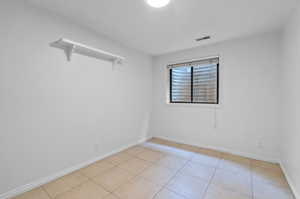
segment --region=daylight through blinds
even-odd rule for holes
[[[219,62],[219,58],[214,58],[210,59],[171,65],[168,66],[170,71],[170,103],[197,103],[218,104],[218,92]]]

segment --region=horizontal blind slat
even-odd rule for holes
[[[172,97],[171,101],[176,102],[187,102],[191,100],[191,71],[190,67],[184,67],[182,68],[177,68],[172,69],[172,83],[171,81],[172,87]]]
[[[219,60],[209,60],[194,62],[189,62],[188,65],[180,64],[174,65],[171,69],[171,74],[172,78],[170,84],[171,82],[171,102],[192,102],[192,97],[194,103],[217,103],[217,97],[218,87],[217,82],[218,74],[218,69],[217,65]],[[191,88],[193,84],[193,89]],[[193,97],[191,96],[193,92]],[[190,73],[193,71],[193,74]]]
[[[216,63],[211,65],[195,67],[193,69],[194,73],[193,74],[193,102],[200,103],[216,103],[217,101],[217,67]]]

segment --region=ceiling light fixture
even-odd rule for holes
[[[151,6],[156,8],[160,8],[166,6],[168,3],[169,5],[170,0],[147,0],[147,3]]]

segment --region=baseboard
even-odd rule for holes
[[[288,173],[286,168],[282,162],[281,160],[280,163],[279,162],[281,168],[282,168],[284,174],[291,189],[294,195],[295,199],[300,199],[300,195],[297,191]]]
[[[151,136],[149,136],[145,138],[140,140],[139,143],[140,144],[148,141],[152,139],[154,137]]]
[[[38,187],[54,180],[82,168],[102,159],[126,149],[137,144],[143,143],[144,142],[148,140],[150,138],[144,138],[134,143],[123,146],[111,152],[101,156],[91,159],[79,164],[63,170],[61,171],[45,177],[32,182],[18,187],[5,193],[0,194],[0,199],[7,199],[23,193]]]
[[[245,157],[253,159],[265,161],[273,163],[279,163],[279,159],[276,159],[267,157],[259,156],[254,154],[242,152],[237,151],[220,147],[205,145],[194,145],[189,143],[185,143],[181,141],[167,137],[161,136],[154,136],[154,137],[163,139],[179,143],[191,145],[198,147],[210,149],[222,152],[224,152],[228,153]]]

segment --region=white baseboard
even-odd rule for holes
[[[191,145],[198,147],[210,149],[222,152],[224,152],[228,153],[245,157],[253,159],[265,161],[274,163],[278,163],[280,162],[279,159],[266,157],[260,156],[254,154],[243,152],[236,151],[234,150],[228,149],[221,147],[212,146],[204,145],[195,145],[188,143],[183,142],[178,140],[167,137],[161,136],[152,136],[155,137],[163,139],[168,140],[169,140],[174,142],[186,144]]]
[[[5,193],[0,194],[0,199],[7,199],[23,193],[38,187],[54,180],[82,168],[87,166],[95,162],[126,149],[137,144],[143,143],[144,142],[150,138],[144,138],[134,143],[123,146],[111,152],[101,156],[91,159],[79,164],[63,170],[54,174],[47,176],[37,180],[24,185],[18,187]]]
[[[280,162],[280,166],[282,169],[285,176],[292,191],[294,195],[295,199],[300,199],[300,195],[297,191],[288,173],[286,168],[282,162],[281,160]]]

